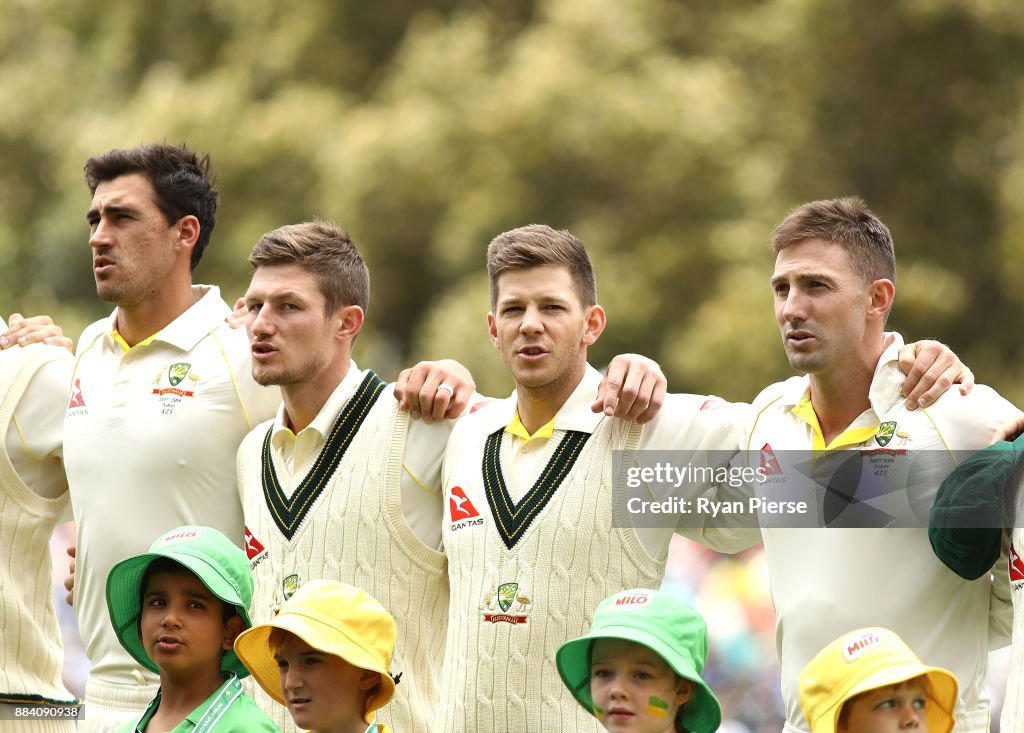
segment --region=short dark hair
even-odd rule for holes
[[[149,564],[143,574],[139,586],[140,609],[145,609],[145,597],[149,582],[152,576],[157,573],[186,574],[198,578],[191,570],[173,559],[165,557],[158,557]],[[232,604],[225,602],[210,591],[212,598],[222,605],[222,619],[225,624],[235,616],[240,615],[236,607]]]
[[[857,196],[809,202],[793,209],[775,230],[772,239],[773,250],[776,254],[788,247],[810,239],[820,239],[838,244],[846,250],[853,268],[868,283],[881,279],[896,281],[894,245],[890,230],[868,208],[864,201]]]
[[[488,246],[487,257],[491,306],[492,310],[496,307],[499,276],[508,271],[547,265],[563,265],[568,267],[580,301],[584,308],[592,306],[597,302],[595,274],[591,260],[582,241],[566,230],[557,230],[545,225],[532,224],[503,233],[493,239]]]
[[[171,225],[184,216],[193,215],[198,219],[200,226],[199,236],[191,254],[191,270],[197,266],[215,228],[218,195],[213,186],[208,155],[200,155],[183,145],[150,144],[128,149],[115,149],[87,160],[84,167],[85,178],[91,194],[95,194],[98,185],[127,174],[138,173],[146,177],[154,188],[157,206]]]
[[[331,222],[316,220],[309,222],[284,226],[263,235],[253,248],[248,261],[254,269],[262,266],[296,264],[312,274],[325,301],[325,313],[330,316],[342,306],[357,305],[367,312],[369,302],[370,278],[368,269],[348,233]]]

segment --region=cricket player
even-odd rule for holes
[[[887,346],[884,328],[895,299],[895,260],[892,237],[886,226],[856,197],[809,202],[793,210],[774,232],[775,269],[771,279],[777,320],[788,360],[802,375],[768,387],[753,402],[753,417],[744,431],[742,449],[768,471],[772,490],[790,494],[812,487],[829,487],[828,492],[808,495],[815,526],[779,527],[775,517],[760,517],[777,627],[788,733],[810,730],[800,708],[798,676],[819,649],[850,629],[877,625],[897,632],[922,658],[953,671],[961,683],[956,712],[956,731],[987,732],[990,712],[984,686],[988,651],[1008,643],[1011,615],[1005,558],[995,573],[970,582],[954,575],[932,554],[925,527],[938,484],[954,467],[960,453],[988,445],[998,427],[1018,411],[988,387],[978,386],[967,396],[951,390],[923,410],[910,411],[901,395],[902,376],[896,360],[901,338]]]

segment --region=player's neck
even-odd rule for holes
[[[865,344],[858,348],[835,358],[827,368],[809,375],[811,403],[817,417],[826,447],[836,437],[846,430],[855,419],[871,406],[869,394],[874,375],[885,348],[884,334],[879,329],[877,333],[867,334]]]
[[[517,384],[517,411],[521,422],[526,430],[532,435],[553,419],[582,380],[586,370],[585,361],[577,371],[547,384],[530,387]]]
[[[285,425],[295,434],[306,428],[316,417],[332,394],[346,377],[351,366],[351,362],[347,356],[344,360],[334,363],[318,375],[303,382],[280,386],[285,410]]]
[[[194,291],[189,280],[172,287],[162,288],[148,294],[137,303],[129,304],[118,304],[116,322],[117,331],[128,346],[132,347],[159,332],[189,309],[204,293]]]
[[[836,437],[846,430],[854,420],[870,407],[869,394],[873,371],[854,373],[856,374],[836,375],[810,375],[811,387],[811,403],[818,420],[826,447]]]

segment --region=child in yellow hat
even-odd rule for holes
[[[313,733],[388,733],[388,727],[375,721],[375,712],[392,699],[396,686],[388,671],[396,637],[395,621],[384,607],[363,590],[336,581],[312,580],[303,585],[282,605],[278,614],[271,622],[253,627],[239,636],[235,643],[235,652],[261,687],[278,702],[287,707],[296,725]]]
[[[898,635],[884,628],[864,628],[846,634],[830,643],[809,662],[802,672],[799,681],[801,705],[813,733],[887,733],[910,729],[923,733],[951,733],[954,722],[953,714],[958,694],[958,684],[954,675],[946,669],[925,666]]]

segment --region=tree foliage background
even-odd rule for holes
[[[376,0],[147,0],[0,0],[0,312],[49,312],[73,334],[110,309],[95,298],[84,214],[90,201],[80,173],[85,158],[108,149],[153,141],[185,142],[212,155],[222,200],[215,237],[195,278],[220,284],[228,301],[245,291],[248,250],[264,230],[318,216],[348,227],[371,267],[373,292],[368,326],[356,357],[390,376],[412,359],[452,356],[470,365],[484,391],[501,394],[511,387],[486,336],[485,246],[496,233],[534,221],[567,228],[586,240],[597,264],[600,299],[610,314],[609,328],[593,352],[596,364],[623,350],[645,352],[665,365],[673,391],[713,392],[732,399],[750,399],[762,386],[789,373],[771,313],[769,232],[790,208],[808,199],[861,194],[893,231],[898,253],[897,303],[890,325],[911,337],[936,336],[953,345],[982,380],[1024,405],[1019,327],[1024,300],[1024,18],[1016,0],[689,0]]]

